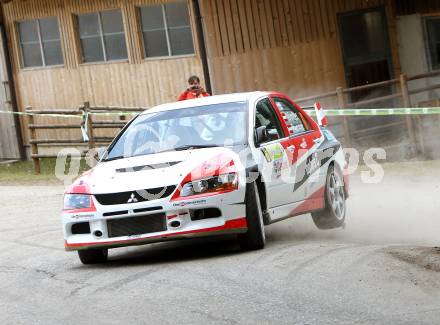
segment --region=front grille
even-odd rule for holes
[[[153,211],[161,210],[164,208],[161,206],[155,206],[157,207],[152,207],[136,209],[133,210],[135,214],[136,213],[150,212]]]
[[[123,210],[121,211],[116,211],[103,213],[103,215],[104,217],[111,216],[121,215],[128,214],[128,210]]]
[[[161,206],[156,206],[154,207],[142,208],[133,210],[134,213],[141,213],[155,211],[161,210],[164,208]],[[121,211],[116,211],[103,213],[104,218],[105,217],[112,216],[123,215],[128,214],[128,210],[123,210]]]
[[[95,197],[98,202],[103,205],[112,205],[132,203],[143,202],[152,200],[161,199],[169,196],[173,193],[176,188],[176,185],[170,185],[170,186],[155,188],[148,189],[136,191],[124,192],[105,194],[96,194]]]
[[[119,219],[108,220],[107,223],[108,235],[110,238],[123,236],[138,235],[164,231],[167,230],[165,214],[163,213],[159,213],[157,214],[146,215],[140,216],[130,217]]]

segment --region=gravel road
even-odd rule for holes
[[[86,323],[107,324],[132,323],[155,324],[241,323],[252,324],[438,324],[440,317],[440,248],[440,199],[440,171],[436,168],[416,168],[411,164],[403,164],[386,172],[384,181],[379,184],[363,184],[359,174],[353,176],[346,229],[323,232],[315,229],[309,214],[267,227],[267,248],[261,251],[241,252],[233,238],[201,239],[111,250],[108,264],[95,266],[82,266],[75,252],[64,252],[59,212],[61,207],[63,187],[56,185],[0,185],[0,243],[0,324],[81,324]]]

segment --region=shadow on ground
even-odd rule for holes
[[[108,263],[98,265],[90,265],[89,268],[109,268],[133,266],[141,265],[145,264],[152,265],[182,262],[213,258],[219,258],[243,253],[240,248],[235,237],[227,237],[191,239],[185,240],[181,240],[173,242],[166,242],[126,248],[122,248],[110,250]],[[80,264],[78,267],[82,267]]]

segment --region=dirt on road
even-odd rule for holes
[[[241,252],[234,238],[216,238],[155,244],[146,246],[110,250],[110,261],[105,265],[81,266],[75,252],[64,252],[60,216],[63,187],[58,185],[42,185],[16,184],[0,185],[0,244],[0,324],[80,324],[84,323],[111,324],[127,323],[160,324],[236,323],[257,324],[436,324],[440,317],[440,162],[388,164],[382,183],[364,184],[359,173],[352,177],[346,228],[319,232],[308,214],[267,227],[267,247],[261,251]]]

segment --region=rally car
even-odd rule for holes
[[[223,234],[236,234],[243,249],[262,249],[265,245],[265,226],[301,214],[311,213],[314,222],[319,229],[329,229],[344,226],[348,191],[347,166],[340,143],[326,127],[322,111],[317,105],[318,124],[307,113],[282,93],[254,92],[215,96],[161,105],[147,110],[130,121],[117,136],[108,148],[97,165],[74,182],[66,191],[62,216],[66,250],[77,250],[82,264],[106,262],[109,248],[202,236],[213,236]]]

